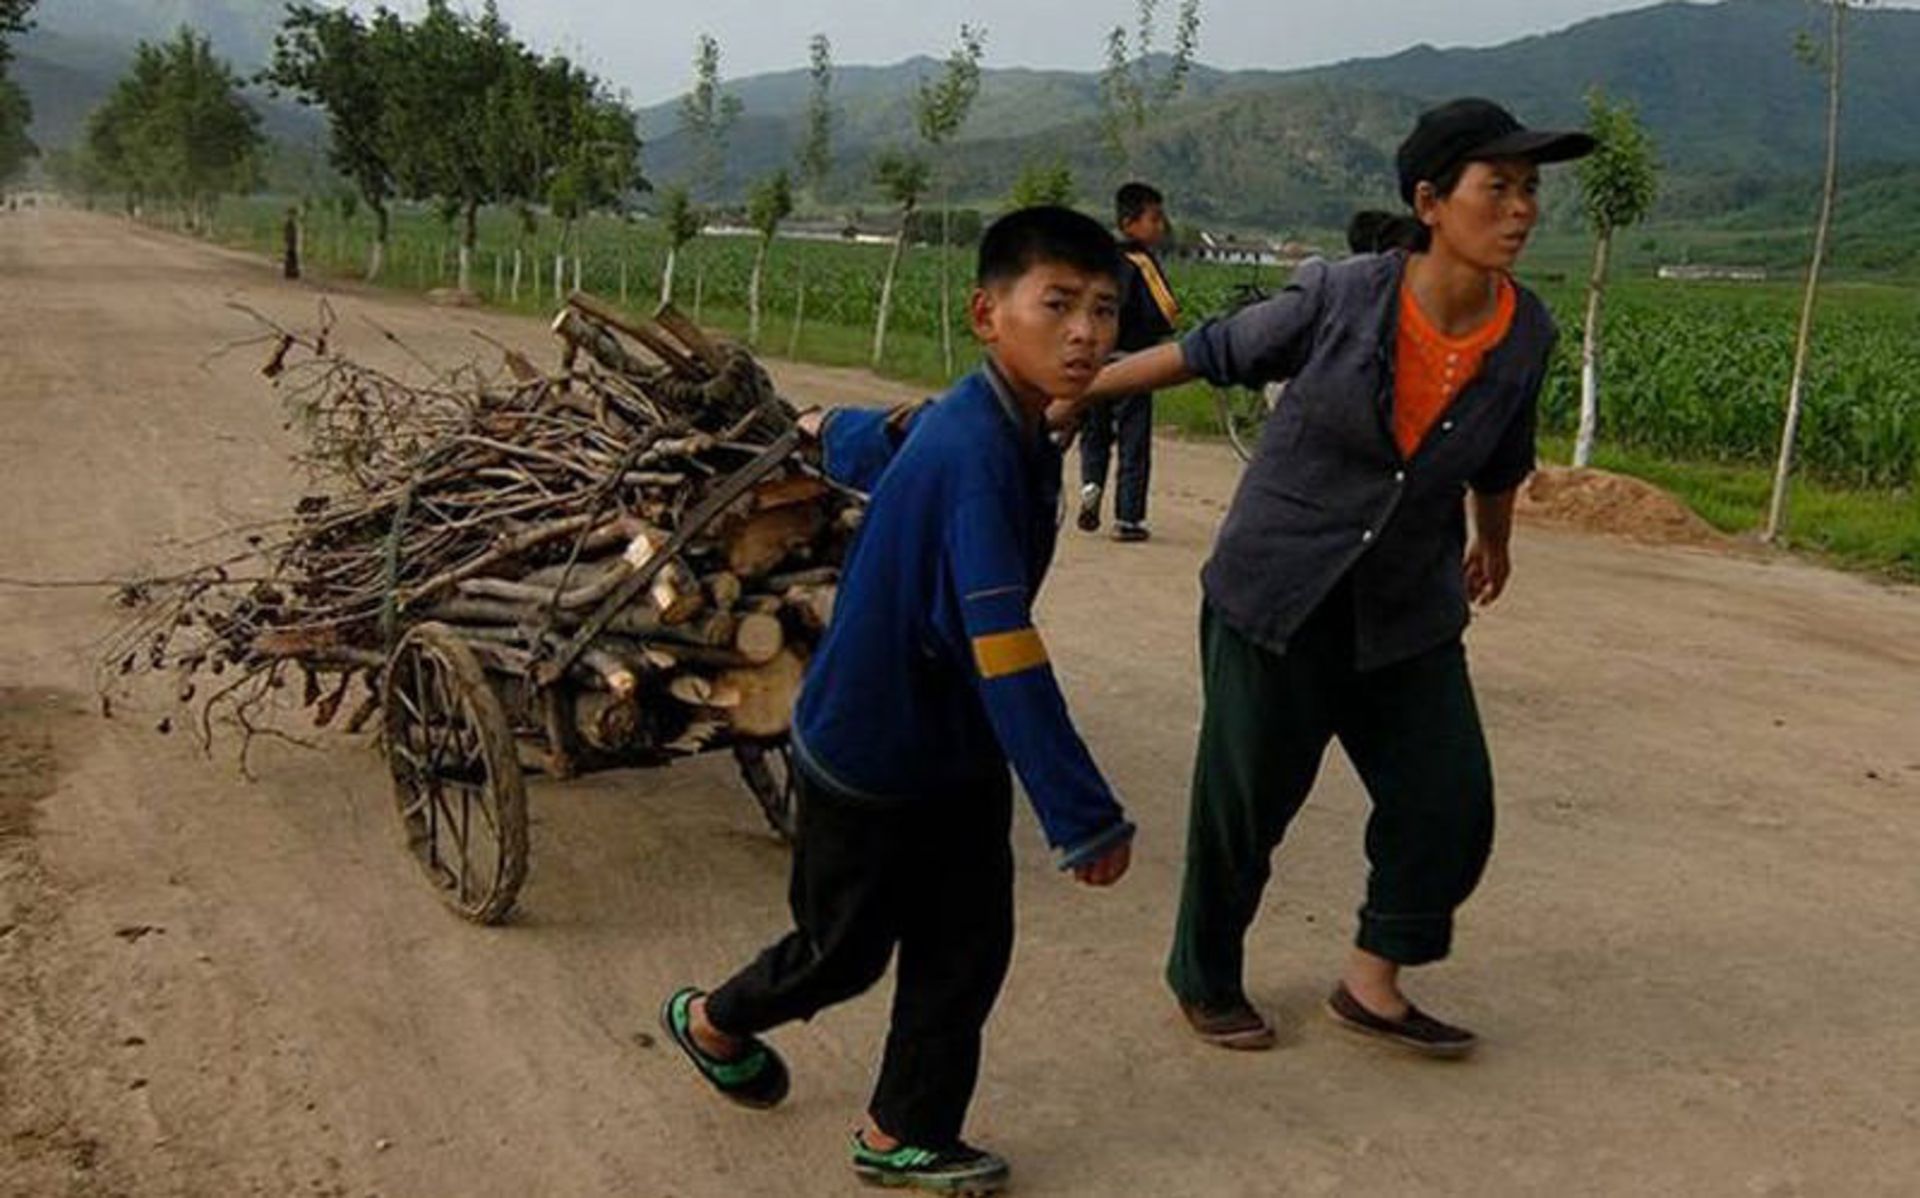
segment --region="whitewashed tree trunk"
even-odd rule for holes
[[[950,191],[943,184],[941,232],[940,297],[939,321],[943,364],[943,377],[951,378],[954,373],[951,309],[951,206]]]
[[[805,314],[806,289],[806,278],[803,261],[797,281],[795,310],[790,334],[787,354],[789,358],[797,358],[798,354]]]
[[[1582,468],[1590,465],[1597,428],[1599,393],[1601,314],[1613,232],[1609,228],[1597,238],[1588,295],[1582,353],[1580,417],[1572,465]]]
[[[748,344],[757,346],[760,340],[761,328],[762,290],[763,274],[772,237],[763,237],[756,253],[749,284],[749,317]]]
[[[553,302],[557,305],[560,301],[564,290],[566,255],[562,252],[555,255],[553,266]]]
[[[521,247],[516,246],[513,255],[510,289],[510,301],[517,305],[520,295],[523,273],[523,251]]]
[[[896,275],[906,244],[907,230],[903,219],[903,225],[896,237],[884,276],[877,315],[871,360],[872,367],[878,368],[883,356]]]
[[[572,283],[572,289],[577,292],[582,290],[582,257],[576,252],[573,260]]]
[[[672,302],[678,247],[670,245],[668,251],[662,275],[660,302],[664,305]]]
[[[1847,0],[1828,0],[1830,10],[1827,145],[1821,207],[1817,226],[1814,250],[1807,277],[1779,454],[1763,539],[1774,544],[1784,531],[1795,444],[1802,411],[1804,387],[1818,287],[1827,246],[1836,191],[1843,48],[1843,24]]]

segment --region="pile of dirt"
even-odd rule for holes
[[[1645,481],[1590,468],[1541,467],[1523,487],[1517,509],[1522,518],[1587,532],[1615,535],[1646,543],[1669,545],[1724,545],[1728,539],[1671,494]]]

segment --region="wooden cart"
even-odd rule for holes
[[[794,455],[800,435],[790,430],[769,445],[684,517],[675,533],[617,586],[567,638],[516,633],[523,643],[475,648],[471,630],[431,621],[415,624],[398,640],[380,675],[385,747],[408,849],[444,902],[464,918],[489,925],[507,917],[526,875],[529,855],[525,776],[529,769],[562,778],[600,770],[665,765],[680,757],[715,751],[731,753],[747,788],[776,834],[791,838],[796,813],[784,711],[746,731],[715,724],[696,737],[656,723],[655,716],[690,699],[670,693],[670,669],[649,670],[644,641],[615,636],[623,612],[652,610],[661,576],[710,524]],[[774,701],[786,703],[797,686],[801,658],[787,651],[769,667],[782,676]],[[807,572],[808,585],[828,585],[836,571],[830,566]],[[677,644],[667,653],[720,652]]]

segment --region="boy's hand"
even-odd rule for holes
[[[803,436],[816,441],[819,439],[827,416],[827,411],[817,407],[813,407],[801,411],[796,418],[796,424]]]
[[[1114,885],[1127,871],[1130,864],[1131,841],[1120,843],[1103,856],[1074,867],[1073,872],[1078,881],[1089,886],[1104,887]]]

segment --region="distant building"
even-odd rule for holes
[[[1234,235],[1216,235],[1202,230],[1198,235],[1198,241],[1190,247],[1191,256],[1200,261],[1232,265],[1278,265],[1282,262],[1279,247],[1263,239],[1242,238]]]
[[[1698,264],[1670,264],[1659,266],[1657,273],[1658,279],[1674,281],[1718,281],[1765,282],[1769,274],[1763,267]]]
[[[1199,261],[1231,265],[1291,267],[1323,252],[1319,247],[1297,240],[1273,241],[1267,239],[1226,234],[1218,235],[1201,230],[1197,241],[1188,247],[1188,254]]]

